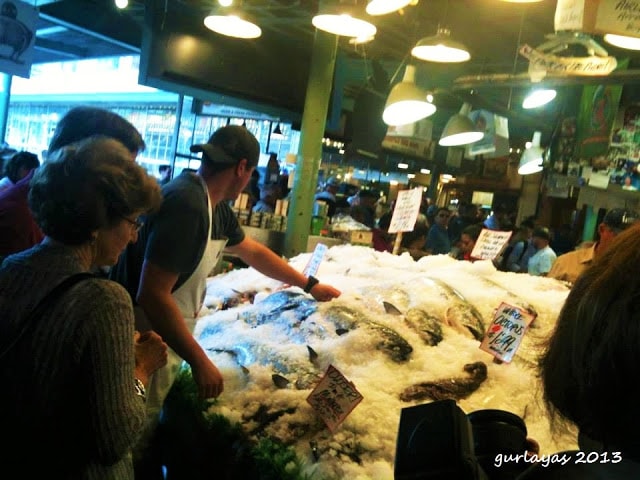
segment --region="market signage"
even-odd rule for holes
[[[613,1],[609,0],[600,2],[597,12],[595,27],[597,31],[604,33],[610,33],[620,35],[636,37],[640,36],[640,1],[636,0],[619,0]]]
[[[27,3],[16,0],[3,2],[0,14],[0,71],[10,75],[15,75],[26,78],[30,78],[30,71],[34,56],[36,24],[38,19],[38,11],[34,6]]]
[[[397,197],[388,232],[393,233],[404,232],[413,230],[418,216],[419,210],[422,200],[422,189],[416,187],[415,189],[399,191]]]
[[[512,234],[510,231],[501,231],[485,229],[483,228],[470,255],[473,259],[492,260],[497,257],[499,253],[503,250],[505,246]]]
[[[524,309],[503,302],[497,309],[480,346],[480,349],[492,354],[498,359],[504,362],[511,362],[531,322],[535,319],[535,315]]]
[[[615,57],[609,56],[569,57],[563,57],[545,53],[525,44],[521,46],[519,53],[529,60],[531,68],[557,74],[563,74],[569,76],[598,76],[607,75],[613,71],[617,65],[617,61]]]
[[[346,418],[355,407],[362,401],[363,397],[358,391],[353,383],[343,376],[343,374],[330,364],[325,374],[318,384],[307,398],[307,401],[326,424],[332,434],[337,428]]]

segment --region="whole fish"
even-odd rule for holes
[[[476,362],[464,365],[464,371],[470,374],[468,377],[451,378],[435,381],[418,383],[406,388],[400,395],[400,399],[405,402],[418,400],[431,399],[435,401],[447,399],[452,399],[457,400],[468,397],[472,393],[477,390],[487,377],[487,367],[485,363],[481,362]]]
[[[406,324],[417,333],[422,340],[429,346],[436,346],[443,338],[443,333],[441,323],[439,319],[425,310],[420,308],[411,308],[404,314],[390,302],[382,301],[386,312],[392,315],[402,315]]]
[[[391,328],[376,322],[370,320],[360,313],[350,308],[340,305],[332,305],[323,312],[324,317],[334,324],[337,334],[340,335],[360,327],[366,328],[374,333],[376,339],[375,345],[377,349],[382,351],[394,361],[400,363],[408,360],[413,349],[409,343],[397,332]]]
[[[442,280],[429,277],[423,277],[424,281],[430,282],[434,285],[438,286],[451,304],[447,309],[445,317],[446,323],[462,333],[466,333],[470,332],[475,339],[480,341],[483,339],[485,331],[484,321],[480,313],[475,306],[468,302],[462,294]]]

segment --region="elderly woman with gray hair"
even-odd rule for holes
[[[132,302],[126,290],[117,283],[88,274],[97,267],[115,264],[126,245],[137,240],[139,216],[158,207],[161,201],[160,189],[155,179],[132,161],[130,151],[116,140],[98,136],[55,151],[31,180],[29,202],[35,218],[46,237],[42,242],[28,250],[6,257],[0,268],[0,377],[3,387],[0,403],[0,419],[6,441],[3,450],[3,468],[16,470],[24,478],[133,479],[133,470],[130,452],[145,422],[145,386],[154,372],[166,363],[167,346],[157,334],[151,332],[140,335],[135,331]]]

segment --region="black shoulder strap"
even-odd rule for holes
[[[528,246],[528,242],[525,240],[521,240],[522,244],[523,242],[523,247],[518,259],[518,264],[522,259],[527,250]]]
[[[21,340],[32,325],[48,308],[50,308],[63,293],[82,280],[97,277],[93,274],[88,272],[82,272],[70,276],[66,278],[45,295],[31,312],[27,316],[22,323],[22,328],[18,334],[0,351],[0,360]]]

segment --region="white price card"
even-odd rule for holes
[[[393,233],[412,231],[418,216],[419,210],[422,200],[422,189],[418,188],[415,189],[399,191],[397,197],[388,232]]]
[[[529,326],[536,316],[529,311],[503,302],[497,309],[492,321],[488,328],[483,340],[480,345],[480,349],[492,354],[497,358],[505,362],[511,362]]]
[[[482,229],[480,234],[470,255],[473,259],[492,260],[502,251],[512,234],[510,231],[499,231],[486,229]]]
[[[333,434],[338,426],[342,423],[354,408],[362,401],[363,397],[357,390],[354,384],[347,379],[334,366],[330,365],[329,366],[323,377],[307,398],[307,401],[322,419]]]
[[[325,254],[329,248],[324,244],[318,243],[315,248],[313,253],[309,261],[303,270],[303,274],[308,277],[309,276],[316,276],[317,272]]]

